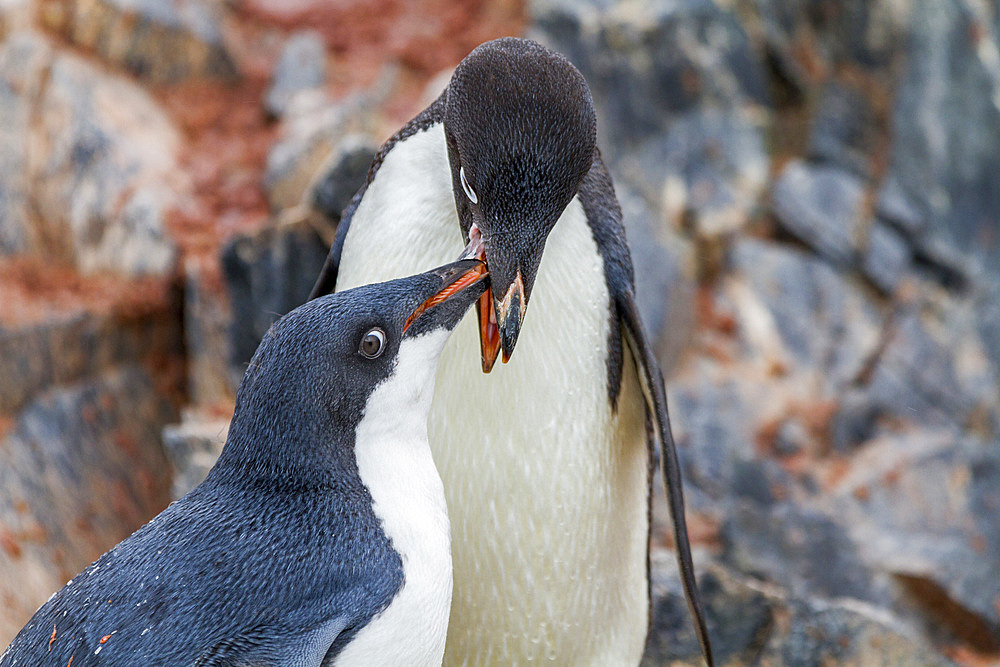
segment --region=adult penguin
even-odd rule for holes
[[[640,323],[634,296],[634,277],[619,204],[596,145],[596,114],[585,78],[562,56],[530,40],[505,38],[480,45],[460,63],[444,93],[380,147],[363,186],[341,218],[335,242],[311,296],[408,274],[459,255],[485,258],[491,277],[491,290],[477,302],[478,328],[470,321],[459,327],[443,355],[439,372],[450,380],[438,384],[429,421],[431,446],[445,486],[452,521],[455,588],[445,661],[449,664],[502,664],[542,658],[575,665],[637,665],[644,649],[650,616],[648,552],[651,478],[658,440],[682,579],[705,659],[711,664],[710,646],[697,593],[685,521],[679,464],[670,430],[662,376]],[[501,350],[505,365],[492,368]],[[481,349],[481,370],[472,350]]]
[[[274,324],[255,353],[238,391],[235,412],[223,452],[204,482],[84,570],[41,607],[0,657],[0,667],[127,665],[277,665],[303,667],[327,665],[439,665],[443,655],[452,586],[448,520],[443,489],[430,455],[426,427],[438,358],[451,330],[485,288],[483,263],[465,260],[419,275],[329,296],[300,307]]]

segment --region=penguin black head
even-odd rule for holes
[[[465,255],[484,258],[490,271],[492,289],[477,302],[484,371],[489,372],[501,348],[506,363],[515,346],[549,231],[575,195],[595,156],[596,118],[590,91],[582,75],[565,57],[528,39],[505,38],[481,44],[458,65],[447,90],[444,126],[452,175],[453,189],[462,230],[470,242]]]
[[[235,412],[226,446],[212,474],[258,472],[300,483],[329,479],[331,472],[350,470],[354,452],[336,443],[353,443],[354,430],[363,417],[368,398],[380,384],[390,379],[422,409],[428,410],[437,361],[449,334],[470,306],[487,289],[486,270],[482,261],[466,259],[417,275],[327,295],[304,304],[275,322],[262,340],[239,387]]]

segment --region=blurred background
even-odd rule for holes
[[[442,91],[456,62],[483,40],[505,35],[527,35],[565,53],[590,81],[599,113],[599,139],[625,211],[644,318],[668,376],[668,395],[685,475],[689,520],[709,622],[719,662],[737,664],[1000,664],[1000,14],[990,0],[0,0],[0,646],[66,580],[201,479],[223,444],[236,386],[260,337],[275,318],[303,301],[325,257],[342,209],[362,182],[377,145]],[[674,566],[661,492],[657,494],[653,553],[654,627],[646,662],[701,664]]]

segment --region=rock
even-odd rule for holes
[[[736,307],[740,334],[751,354],[779,367],[794,364],[796,370],[819,374],[821,386],[836,391],[853,382],[863,370],[880,339],[883,317],[878,306],[843,274],[808,254],[771,243],[743,238],[734,244],[730,260],[735,273],[726,289]]]
[[[876,287],[885,293],[892,294],[911,265],[911,249],[903,237],[891,227],[883,224],[875,223],[869,228],[860,268]]]
[[[933,636],[947,644],[961,639],[982,651],[1000,651],[1000,610],[995,602],[1000,598],[1000,527],[996,520],[1000,507],[1000,456],[995,441],[981,441],[957,434],[954,430],[917,430],[903,435],[879,438],[858,454],[835,489],[835,509],[861,549],[859,554],[870,568],[894,575],[906,594],[905,605],[921,610],[928,625],[938,627]]]
[[[874,112],[868,98],[859,89],[837,82],[829,82],[823,89],[813,117],[808,143],[807,156],[810,160],[826,165],[838,167],[864,179],[870,172],[870,164],[875,149],[876,131]]]
[[[372,139],[377,121],[371,98],[363,95],[338,103],[332,102],[317,91],[307,91],[297,95],[283,117],[280,137],[268,154],[264,184],[273,211],[280,211],[309,201],[304,198],[312,186],[337,164],[346,160],[352,172],[361,146],[372,146],[371,156],[378,144]],[[363,184],[361,180],[356,183],[356,188]]]
[[[221,4],[205,0],[45,0],[42,16],[47,27],[62,34],[73,43],[97,54],[108,63],[124,69],[133,75],[151,83],[175,83],[193,78],[210,78],[231,81],[238,77],[235,65],[225,46],[219,27]]]
[[[221,267],[209,265],[201,261],[190,259],[185,263],[184,288],[184,341],[187,357],[187,387],[190,400],[194,405],[205,405],[234,399],[237,385],[233,383],[235,379],[230,371],[230,332],[233,325],[229,298],[221,274]]]
[[[879,201],[906,199],[906,207],[919,212],[917,246],[959,273],[988,271],[994,282],[1000,269],[1000,199],[997,195],[996,175],[1000,169],[1000,154],[994,148],[1000,144],[1000,111],[995,103],[995,93],[1000,77],[1000,64],[980,54],[997,50],[998,28],[989,20],[984,20],[958,0],[914,2],[909,20],[905,68],[897,85],[891,132],[893,140],[885,189],[893,189]],[[886,217],[893,218],[893,211],[885,211]]]
[[[744,115],[713,110],[697,110],[677,117],[663,134],[650,138],[616,165],[616,171],[665,214],[667,222],[676,229],[688,226],[692,232],[703,238],[713,238],[733,233],[745,226],[765,188],[770,163],[764,149],[762,131]]]
[[[156,308],[128,314],[81,312],[67,312],[63,315],[24,325],[0,324],[0,378],[0,416],[20,410],[40,392],[56,385],[73,384],[101,374],[119,365],[143,363],[152,367],[168,368],[170,364],[180,361],[182,351],[180,347],[181,329],[179,313],[175,304],[169,302]]]
[[[330,222],[338,223],[343,212],[366,181],[368,172],[378,147],[369,137],[359,134],[353,134],[344,137],[336,146],[324,165],[319,170],[305,198],[311,202],[311,206]],[[328,242],[332,246],[332,237]]]
[[[814,166],[795,159],[786,165],[773,187],[772,200],[775,215],[782,228],[814,249],[818,254],[841,266],[850,266],[855,260],[864,184],[858,177],[833,167]]]
[[[155,379],[138,367],[127,364],[99,376],[49,390],[35,397],[0,436],[0,448],[4,453],[4,465],[0,467],[0,596],[0,643],[8,643],[39,606],[69,578],[168,505],[170,481],[158,434],[163,425],[176,419],[175,409],[154,390]]]
[[[876,600],[871,573],[858,556],[856,548],[845,528],[823,513],[791,503],[777,502],[770,495],[770,486],[763,485],[756,498],[743,496],[749,500],[737,504],[728,514],[720,530],[723,551],[722,560],[737,570],[788,588],[796,596],[818,596],[827,598],[852,597],[862,600]]]
[[[314,31],[302,31],[293,35],[288,39],[274,72],[272,84],[265,101],[265,106],[269,114],[276,117],[282,116],[292,96],[300,91],[320,88],[324,85],[326,76],[326,46],[321,35]]]
[[[752,664],[756,655],[762,650],[774,625],[774,603],[763,594],[740,581],[736,575],[719,566],[698,571],[698,583],[716,664]],[[703,665],[700,650],[672,553],[660,550],[651,554],[652,620],[649,639],[642,664],[646,666],[682,664]]]
[[[231,326],[229,335],[230,371],[234,387],[238,385],[248,363],[266,331],[277,318],[305,302],[326,259],[328,247],[305,220],[294,223],[265,228],[255,234],[235,237],[224,247],[221,258],[225,283],[229,293],[232,310]]]
[[[920,638],[913,627],[887,609],[851,599],[825,600],[813,597],[797,597],[780,587],[760,584],[720,564],[711,562],[698,571],[698,580],[716,664],[723,665],[953,665]],[[657,550],[651,554],[653,612],[649,642],[642,663],[646,667],[661,665],[704,665],[671,553]],[[695,557],[704,564],[708,559]]]
[[[622,206],[627,238],[631,253],[636,282],[636,298],[644,327],[655,348],[664,374],[668,374],[688,345],[695,325],[696,267],[693,244],[659,225],[654,214],[640,197],[632,194],[622,187],[617,187],[617,194]]]
[[[165,452],[173,471],[172,497],[177,500],[203,481],[221,453],[227,437],[230,420],[200,416],[192,413],[185,413],[183,421],[179,424],[167,426],[163,430],[163,443]]]
[[[912,630],[884,609],[852,600],[828,601],[813,599],[803,601],[793,600],[779,615],[780,621],[765,650],[757,656],[762,664],[787,665],[908,665],[946,666],[955,664],[938,653]]]
[[[954,303],[934,297],[930,289],[922,301],[900,309],[887,332],[888,339],[873,364],[866,386],[867,400],[882,415],[890,415],[905,422],[940,426],[949,424],[969,429],[971,419],[984,419],[996,423],[998,413],[997,374],[989,365],[987,353],[975,332],[975,314],[971,303]]]
[[[676,117],[704,106],[727,110],[755,108],[767,104],[766,86],[762,66],[736,16],[710,0],[635,2],[611,2],[603,0],[576,3],[563,0],[533,0],[528,9],[533,25],[528,35],[565,54],[581,71],[592,88],[599,119],[599,144],[612,161],[628,146],[667,131]]]
[[[36,9],[35,3],[31,0],[0,0],[0,41],[4,40],[9,34],[19,31],[29,29],[34,20]]]
[[[39,218],[47,225],[46,236],[65,247],[82,272],[112,271],[128,275],[163,274],[173,270],[176,249],[164,232],[166,214],[186,189],[178,166],[179,133],[146,93],[126,80],[109,77],[76,56],[60,55],[53,60],[38,114],[39,122],[30,148],[41,157],[32,178],[36,179],[35,194]]]
[[[15,33],[0,43],[0,118],[5,119],[0,125],[0,256],[21,253],[38,243],[32,210],[35,205],[32,195],[29,162],[39,160],[38,156],[29,155],[27,142],[34,120],[34,110],[42,94],[44,77],[53,56],[52,49],[48,41],[35,33]]]
[[[0,46],[0,108],[6,121],[0,132],[0,209],[5,222],[0,227],[0,253],[27,252],[76,265],[84,273],[107,271],[133,276],[171,272],[177,250],[164,233],[164,216],[187,190],[187,180],[181,173],[178,162],[180,135],[147,93],[125,80],[108,76],[77,56],[56,53],[45,39],[35,35],[18,33]]]

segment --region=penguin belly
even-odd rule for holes
[[[530,659],[575,665],[638,665],[644,646],[648,621],[648,509],[649,465],[642,394],[627,347],[617,411],[608,399],[606,358],[611,317],[602,261],[579,200],[572,200],[549,236],[516,350],[508,364],[497,364],[488,376],[481,372],[476,318],[465,317],[442,354],[428,427],[429,439],[450,509],[454,587],[445,658],[447,664],[516,664]],[[452,191],[442,125],[436,125],[401,142],[387,156],[354,214],[342,254],[337,289],[403,276],[455,259],[463,247]]]

